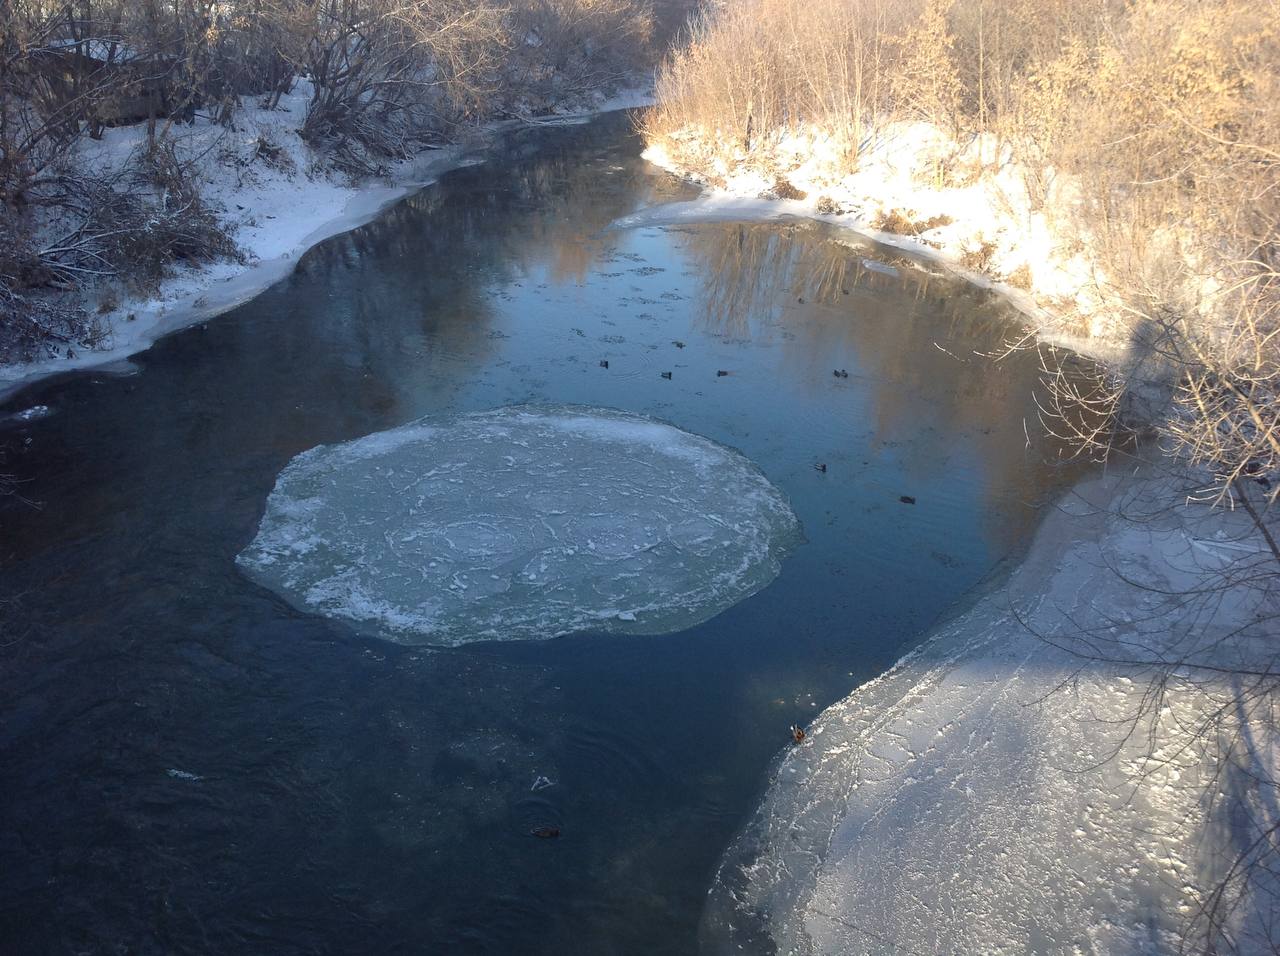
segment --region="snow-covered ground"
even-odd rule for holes
[[[298,134],[311,93],[310,84],[301,79],[275,110],[264,110],[247,99],[230,129],[199,119],[194,127],[176,123],[168,132],[181,159],[195,159],[204,200],[229,227],[246,260],[242,263],[226,261],[174,271],[154,297],[122,300],[96,315],[106,335],[97,349],[60,348],[54,356],[19,364],[0,365],[0,399],[40,378],[74,369],[110,365],[142,351],[164,335],[209,319],[246,301],[293,270],[300,256],[320,241],[368,222],[382,209],[462,164],[481,161],[483,150],[452,146],[426,151],[394,166],[381,182],[355,182],[325,166],[324,158],[307,146]],[[82,139],[75,162],[102,173],[123,169],[146,140],[145,124],[107,129],[101,140]],[[649,92],[633,88],[600,100],[587,110],[567,110],[532,122],[544,125],[584,120],[599,113],[645,105],[653,101]],[[511,121],[485,126],[484,134],[493,136],[522,123]],[[280,159],[268,161],[258,148],[262,141],[280,149]]]
[[[1262,551],[1244,516],[1195,506],[1167,507],[1179,490],[1146,477],[1097,479],[1078,488],[1045,521],[1026,560],[1009,578],[887,673],[821,714],[805,742],[784,756],[756,817],[725,858],[711,895],[703,932],[711,951],[802,953],[1168,953],[1233,859],[1280,818],[1275,804],[1275,739],[1251,738],[1252,716],[1239,713],[1231,702],[1249,688],[1223,672],[1180,666],[1159,698],[1152,697],[1152,669],[1118,665],[1116,659],[1177,660],[1219,667],[1271,665],[1275,652],[1265,624],[1249,624],[1262,609],[1256,592],[1245,589],[1196,596],[1229,561]],[[1244,952],[1261,951],[1275,916],[1275,886],[1261,883],[1229,917],[1228,927]],[[1187,738],[1205,722],[1208,736],[1234,740],[1237,763],[1224,767]]]

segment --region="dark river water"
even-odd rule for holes
[[[644,162],[626,116],[514,135],[489,163],[459,170],[365,226],[313,249],[290,278],[206,327],[173,335],[137,357],[135,374],[79,373],[29,389],[0,408],[3,467],[21,482],[0,509],[0,953],[689,953],[719,855],[757,802],[789,730],[890,665],[944,612],[1028,541],[1043,502],[1072,477],[1035,423],[1035,356],[983,359],[1011,331],[1005,311],[983,293],[846,242],[821,225],[719,223],[609,230],[613,219],[696,191]],[[483,643],[452,649],[404,646],[298,610],[243,576],[234,559],[252,538],[278,472],[297,453],[434,414],[533,402],[575,403],[647,413],[740,450],[789,498],[807,537],[770,586],[700,626],[660,638],[589,634],[521,644]],[[41,403],[51,414],[23,423],[11,415]],[[558,840],[530,836],[537,826],[559,827]]]

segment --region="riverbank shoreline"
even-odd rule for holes
[[[888,124],[862,157],[856,173],[842,173],[833,141],[818,134],[799,134],[778,141],[766,161],[713,159],[716,145],[696,140],[650,143],[643,154],[648,161],[704,189],[700,202],[722,217],[732,208],[748,218],[802,217],[820,221],[940,267],[973,285],[996,292],[1025,318],[1037,342],[1067,348],[1114,367],[1129,364],[1133,338],[1107,298],[1106,277],[1087,253],[1087,235],[1081,245],[1058,234],[1078,198],[1070,181],[1058,181],[1039,210],[1025,186],[1026,174],[1008,157],[994,163],[1002,148],[990,135],[975,138],[965,147],[925,122]],[[921,183],[922,174],[947,169],[981,170],[994,166],[996,173],[969,172],[965,184],[951,183]],[[901,223],[915,234],[887,231],[875,223]],[[702,157],[698,166],[680,158],[676,146]],[[704,165],[714,166],[714,174],[701,170]]]
[[[287,164],[243,172],[243,162],[232,159],[207,164],[203,171],[207,200],[217,208],[225,225],[231,227],[245,257],[243,262],[221,261],[180,269],[163,280],[154,296],[127,297],[100,310],[98,320],[103,328],[101,348],[67,349],[54,356],[21,363],[0,364],[0,401],[10,400],[31,385],[64,373],[95,369],[128,368],[127,361],[169,334],[206,322],[243,304],[291,273],[303,255],[319,243],[367,223],[389,207],[432,184],[451,170],[484,161],[497,139],[523,127],[583,123],[606,113],[646,106],[652,102],[651,90],[626,89],[584,110],[568,111],[540,119],[495,121],[477,130],[477,143],[425,150],[393,166],[381,180],[342,183],[315,168],[318,157],[292,134],[293,117],[304,115],[307,90],[297,90],[273,116],[259,110],[241,125],[238,138],[256,141],[267,134],[290,154]],[[101,146],[91,144],[89,162],[119,161],[133,150],[143,130],[140,126],[111,130]]]

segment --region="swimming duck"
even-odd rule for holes
[[[560,831],[559,827],[548,825],[541,825],[533,827],[530,831],[530,834],[535,837],[543,839],[551,839],[560,837]]]
[[[671,380],[673,376],[671,371],[665,371],[660,374],[663,379]]]
[[[608,369],[609,367],[609,360],[600,360],[599,365],[601,368]]]
[[[814,463],[814,469],[822,473],[826,473],[827,469],[826,463]]]

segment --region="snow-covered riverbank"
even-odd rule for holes
[[[367,222],[389,205],[433,182],[447,170],[484,160],[486,142],[508,130],[532,123],[547,124],[582,121],[600,113],[643,106],[652,101],[648,91],[629,90],[598,101],[588,109],[570,110],[538,120],[498,122],[479,130],[474,144],[428,150],[392,166],[380,181],[355,182],[325,166],[324,158],[306,145],[297,134],[310,96],[310,85],[301,80],[273,111],[245,105],[230,129],[200,119],[195,126],[177,125],[168,132],[181,159],[195,161],[203,199],[228,229],[244,257],[244,262],[224,261],[177,270],[164,280],[155,296],[119,299],[108,295],[96,311],[103,338],[96,349],[60,348],[46,358],[18,364],[0,364],[0,400],[35,381],[66,371],[111,365],[145,350],[164,335],[207,320],[246,301],[291,272],[303,254],[319,242]],[[146,141],[145,124],[107,129],[101,140],[82,140],[78,162],[101,173],[124,168]]]
[[[1168,504],[1182,489],[1145,475],[1093,480],[1076,489],[1044,523],[1024,563],[1008,579],[883,676],[825,711],[811,727],[808,741],[784,756],[758,814],[725,859],[711,895],[703,933],[711,951],[776,951],[780,953],[1162,953],[1178,951],[1177,942],[1235,859],[1280,819],[1274,800],[1275,740],[1250,735],[1255,723],[1241,679],[1212,668],[1261,666],[1272,658],[1256,592],[1242,588],[1201,594],[1228,562],[1263,548],[1244,515]],[[1241,952],[1258,950],[1277,914],[1267,873],[1226,916]],[[1181,661],[1165,684],[1154,683],[1154,669],[1116,664],[1114,660]],[[1233,762],[1214,760],[1224,741],[1231,741]]]
[[[1042,341],[1063,345],[1112,363],[1125,360],[1131,332],[1108,289],[1107,277],[1089,250],[1089,237],[1074,213],[1080,202],[1078,183],[1050,170],[1035,178],[1018,165],[992,134],[976,135],[962,144],[927,122],[884,123],[859,154],[856,170],[850,173],[840,142],[817,131],[801,131],[736,154],[689,131],[650,144],[644,156],[656,165],[708,187],[704,202],[718,204],[761,201],[772,208],[768,215],[800,215],[827,221],[937,263],[978,285],[997,289],[1024,313]],[[1031,183],[1037,179],[1045,183],[1043,197],[1033,197]]]

